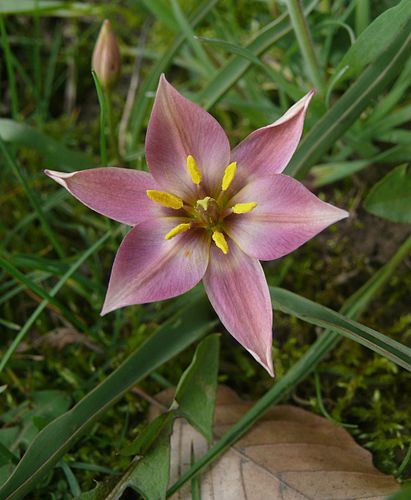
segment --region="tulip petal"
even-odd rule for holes
[[[187,167],[187,158],[190,154],[194,159],[202,175],[201,186],[205,188],[206,194],[213,195],[221,185],[221,180],[230,157],[230,146],[224,130],[212,116],[204,110],[178,93],[167,81],[163,75],[160,81],[148,127],[146,138],[146,156],[150,171],[158,183],[167,191],[182,197],[188,201],[194,197],[198,187],[194,184]]]
[[[183,219],[176,217],[163,217],[158,219],[145,221],[133,228],[126,236],[119,248],[112,269],[109,285],[102,312],[102,316],[111,311],[128,305],[152,302],[177,296],[191,289],[202,279],[208,264],[209,255],[210,239],[206,232],[194,229],[177,235],[169,240],[165,240],[165,235],[174,227],[181,223]]]
[[[302,184],[289,176],[279,174],[270,176],[265,176],[251,182],[246,186],[230,201],[230,205],[254,200],[257,204],[251,212],[242,214],[233,214],[226,218],[225,230],[230,237],[234,239],[243,251],[249,255],[260,260],[272,260],[283,256],[291,252],[313,237],[331,224],[348,216],[347,212],[320,200]]]
[[[295,151],[301,138],[306,111],[310,101],[315,92],[312,90],[295,104],[280,118],[272,124],[256,130],[243,140],[232,152],[231,160],[237,162],[239,177],[236,184],[238,187],[240,178],[253,176],[280,173],[284,170]]]
[[[133,226],[144,220],[157,216],[161,214],[159,206],[147,198],[146,190],[158,189],[158,185],[149,173],[130,169],[110,167],[104,167],[68,173],[45,170],[46,174],[69,191],[75,197],[88,207],[101,214],[123,223]]]
[[[234,338],[273,376],[272,356],[271,352],[272,342],[272,309],[268,287],[261,265],[258,261],[246,255],[233,241],[229,241],[229,252],[225,254],[212,244],[210,251],[210,262],[203,281],[207,293],[212,305],[225,327]]]

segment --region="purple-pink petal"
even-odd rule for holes
[[[272,260],[283,256],[291,252],[313,237],[331,224],[348,216],[347,212],[322,201],[307,189],[304,185],[292,178],[281,174],[259,177],[247,185],[231,200],[230,204],[241,203],[253,201],[257,203],[256,208],[247,214],[233,214],[226,218],[225,230],[236,242],[245,253],[260,260]]]
[[[146,136],[146,158],[151,173],[164,190],[171,192],[188,200],[193,199],[197,190],[188,172],[186,165],[187,155],[193,155],[203,175],[202,185],[209,190],[208,194],[213,193],[217,186],[221,185],[221,179],[230,158],[230,147],[225,132],[214,118],[204,110],[178,93],[170,83],[162,75],[158,88]]]
[[[147,303],[166,299],[177,296],[186,292],[195,286],[202,278],[208,266],[210,241],[209,236],[203,231],[192,229],[176,236],[170,240],[165,240],[164,236],[175,226],[186,221],[176,217],[164,217],[159,219],[145,221],[133,228],[126,236],[120,246],[113,265],[109,285],[102,312],[102,316],[113,310],[129,305]]]
[[[239,173],[238,186],[240,178],[279,173],[283,171],[289,162],[297,147],[301,137],[303,129],[305,114],[310,101],[316,91],[310,91],[306,96],[301,99],[295,104],[280,118],[272,124],[256,130],[243,140],[232,152],[231,160],[236,161]]]
[[[159,207],[147,198],[146,191],[150,189],[158,190],[159,186],[149,173],[130,169],[111,167],[103,167],[68,173],[45,170],[46,174],[64,187],[74,196],[84,204],[99,213],[120,222],[133,226],[147,219],[153,218],[161,213]]]
[[[229,241],[229,252],[225,255],[216,247],[212,245],[210,251],[210,262],[203,281],[207,293],[211,303],[225,327],[234,338],[273,376],[272,355],[272,309],[268,287],[261,265],[257,260],[248,256],[233,242]]]

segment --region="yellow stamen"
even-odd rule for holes
[[[230,185],[234,178],[236,171],[236,162],[232,162],[226,167],[222,181],[222,191],[226,191]]]
[[[165,240],[169,240],[179,234],[187,231],[190,229],[191,225],[190,223],[183,223],[178,225],[173,228],[166,234],[164,238]]]
[[[198,166],[196,161],[192,155],[189,155],[186,160],[187,168],[189,172],[191,178],[194,184],[198,185],[201,182],[202,176],[201,172]]]
[[[241,203],[235,204],[232,208],[232,212],[236,214],[242,214],[247,213],[251,211],[257,206],[257,202],[249,202],[247,203]]]
[[[146,193],[149,198],[153,201],[159,203],[165,207],[175,209],[181,209],[183,206],[183,201],[178,197],[172,194],[155,190],[147,190]]]
[[[212,238],[216,246],[225,254],[227,254],[229,249],[228,244],[223,233],[218,231],[214,231],[212,235]]]

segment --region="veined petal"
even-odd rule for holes
[[[210,251],[210,261],[203,282],[210,301],[221,321],[232,336],[273,376],[272,356],[271,352],[272,344],[272,308],[267,284],[260,262],[248,256],[233,242],[229,240],[229,251],[226,255],[212,244]]]
[[[184,220],[177,217],[162,217],[162,218],[146,221],[138,225],[128,233],[121,244],[114,261],[107,294],[101,315],[128,305],[152,302],[177,296],[193,288],[202,278],[207,267],[209,256],[210,238],[204,231],[192,229],[166,241],[165,236],[173,228]]]
[[[251,199],[257,200],[257,206],[249,213],[231,215],[225,219],[225,230],[229,236],[235,240],[245,253],[260,260],[272,260],[283,256],[291,252],[313,237],[331,224],[348,216],[347,212],[322,201],[312,193],[302,184],[289,176],[278,174],[270,176],[265,176],[251,182],[246,186],[232,199],[231,203],[241,203]]]
[[[231,160],[236,161],[238,166],[240,175],[236,184],[238,186],[241,178],[258,175],[263,175],[280,173],[284,170],[295,151],[302,135],[305,114],[310,101],[316,91],[310,91],[306,96],[301,99],[295,104],[280,118],[272,124],[259,129],[253,132],[238,145],[232,152]]]
[[[225,167],[229,164],[230,150],[229,143],[224,131],[215,119],[204,110],[178,93],[162,75],[159,85],[148,127],[146,138],[146,156],[150,171],[158,183],[167,191],[186,199],[191,199],[197,191],[197,187],[193,182],[187,167],[187,158],[191,155],[195,161],[202,176],[201,182],[212,194],[221,184],[221,180]]]
[[[46,170],[46,174],[69,191],[74,196],[85,205],[99,213],[120,222],[133,226],[145,220],[159,215],[159,207],[147,198],[146,190],[158,189],[158,185],[149,173],[130,169],[110,167],[103,167],[68,173]]]

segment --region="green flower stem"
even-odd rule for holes
[[[301,52],[306,65],[309,76],[319,93],[323,93],[324,87],[323,75],[314,49],[313,41],[307,25],[301,5],[300,0],[285,0],[290,18],[297,40]]]
[[[105,98],[107,114],[107,128],[108,130],[110,147],[112,158],[114,158],[117,163],[120,163],[121,160],[118,147],[118,143],[116,131],[116,124],[113,118],[113,110],[112,95],[110,89],[108,89],[104,92]]]
[[[319,363],[336,345],[341,337],[335,332],[326,329],[317,340],[300,359],[284,376],[281,380],[277,383],[219,440],[172,485],[167,492],[167,497],[173,495],[183,484],[197,476],[202,470],[217,458],[227,449],[231,446],[252,427],[257,420],[274,404],[278,403],[290,390],[309,375]],[[385,265],[355,293],[350,297],[341,310],[347,317],[352,319],[359,316],[373,298],[384,283],[389,279],[396,268],[411,251],[411,234],[386,265]]]
[[[105,135],[106,125],[107,121],[106,120],[107,111],[106,106],[106,101],[104,91],[94,70],[92,70],[92,74],[93,78],[96,88],[97,95],[99,103],[100,112],[99,116],[100,128],[100,153],[101,163],[103,166],[107,166],[107,156],[106,133]]]

